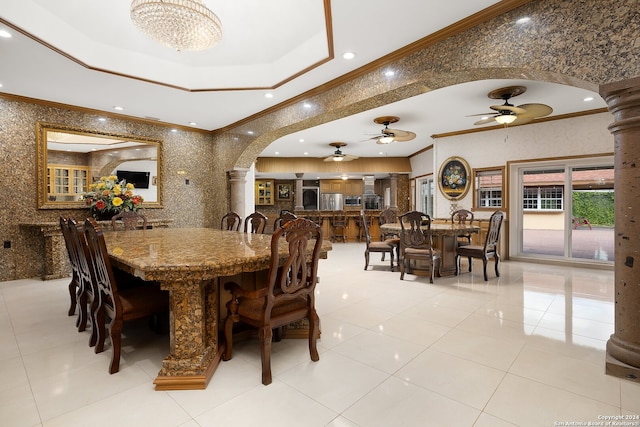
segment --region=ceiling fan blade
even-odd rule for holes
[[[478,114],[474,114],[465,116],[466,117],[485,116],[489,116],[494,115],[497,113],[494,111],[491,112]]]
[[[415,139],[416,135],[414,132],[407,131],[395,129],[390,129],[389,128],[388,133],[393,135],[394,141],[401,142],[411,141],[411,140]]]
[[[474,123],[474,125],[482,125],[490,123],[495,122],[495,117],[493,116],[485,119],[482,119]]]
[[[347,154],[346,156],[345,154],[342,161],[350,161],[355,160],[359,158],[358,156],[350,155]]]
[[[550,106],[543,104],[535,103],[530,104],[524,104],[517,107],[526,110],[526,115],[534,118],[547,116],[553,112],[553,110]]]
[[[516,114],[522,114],[526,113],[527,110],[524,109],[519,107],[503,105],[493,105],[495,106],[490,106],[491,109],[498,111],[505,111],[503,110],[511,111]]]

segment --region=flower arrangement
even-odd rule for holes
[[[450,165],[443,175],[443,185],[452,188],[450,189],[455,189],[458,187],[464,187],[466,184],[466,179],[465,174],[461,166],[457,165]]]
[[[100,177],[100,180],[91,184],[87,193],[83,197],[87,206],[91,208],[94,216],[109,217],[117,214],[123,211],[136,211],[141,207],[143,200],[142,196],[133,194],[134,185],[123,180],[119,181],[116,175]]]

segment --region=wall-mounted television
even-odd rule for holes
[[[116,173],[118,180],[126,180],[126,182],[133,184],[137,188],[144,189],[149,188],[149,184],[150,172],[131,171],[117,170]]]

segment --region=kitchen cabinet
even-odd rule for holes
[[[340,179],[336,180],[320,180],[320,193],[340,193],[346,196],[354,195],[355,196],[363,194],[364,190],[364,184],[362,180],[342,180]]]
[[[348,180],[344,181],[344,195],[349,196],[359,196],[363,194],[364,190],[364,184],[362,180],[357,180]]]
[[[56,165],[51,164],[47,169],[47,196],[49,201],[74,201],[81,200],[81,197],[88,191],[89,187],[90,172],[88,167],[80,166]]]
[[[274,186],[274,179],[260,179],[262,180],[255,179],[255,205],[274,205],[274,199],[275,195]]]

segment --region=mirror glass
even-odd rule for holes
[[[38,173],[38,205],[40,209],[85,208],[83,196],[89,189],[89,185],[104,176],[117,175],[119,180],[124,179],[135,186],[134,194],[144,197],[143,208],[159,208],[163,206],[163,152],[162,141],[149,138],[84,129],[61,125],[37,123]]]

